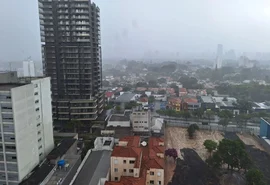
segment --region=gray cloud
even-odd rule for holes
[[[160,55],[164,52],[181,54],[183,52],[194,52],[215,51],[217,43],[222,43],[225,49],[235,49],[239,51],[260,51],[265,52],[269,51],[270,31],[270,0],[194,0],[135,0],[93,0],[101,8],[101,33],[103,52],[103,57],[107,58],[112,57],[119,57],[124,58],[141,57],[146,53],[151,51]],[[37,0],[0,0],[0,61],[22,60],[30,56],[35,59],[40,59],[40,44],[39,33],[38,10]]]

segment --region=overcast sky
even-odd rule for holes
[[[103,53],[103,58],[118,57],[135,58],[140,57],[146,52],[150,51],[167,52],[194,52],[215,51],[218,43],[222,43],[225,49],[234,49],[238,51],[270,52],[270,0],[162,0],[93,0],[101,8],[101,34]],[[0,61],[22,60],[30,56],[36,60],[40,58],[40,51],[38,9],[37,0],[0,0]]]

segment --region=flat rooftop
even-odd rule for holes
[[[213,99],[211,98],[213,97],[207,96],[201,96],[202,101],[205,103],[214,103]]]
[[[26,84],[16,83],[9,83],[1,84],[0,82],[0,91],[9,91],[13,88],[25,85]]]
[[[39,167],[35,168],[33,173],[31,174],[29,178],[21,182],[20,185],[37,185],[41,183],[53,169],[55,165],[49,164],[43,163],[45,164],[43,164]]]
[[[101,177],[102,178],[106,178],[108,173],[109,173],[111,151],[107,151],[105,150],[103,151],[92,151],[88,158],[86,159],[85,163],[82,168],[75,180],[73,184],[74,185],[97,185]]]
[[[56,147],[48,154],[47,159],[51,160],[52,159],[57,159],[59,157],[63,156],[75,142],[76,140],[77,139],[69,138],[65,138],[67,139],[63,139],[60,144]]]
[[[110,121],[130,121],[130,118],[126,116],[122,115],[112,115],[109,120]]]

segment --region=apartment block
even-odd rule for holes
[[[45,75],[51,77],[52,88],[53,114],[53,118],[55,122],[66,123],[72,119],[76,119],[85,123],[89,123],[97,118],[99,114],[103,112],[105,93],[101,90],[102,74],[102,64],[100,34],[100,8],[89,0],[39,0],[39,9],[40,27],[42,54],[43,67]]]
[[[42,78],[33,80],[28,83],[22,83],[16,82],[10,83],[8,77],[6,83],[1,79],[0,88],[0,165],[0,185],[17,185],[37,166],[54,147],[51,105],[50,78]],[[16,73],[10,76],[14,77]]]
[[[114,147],[111,156],[111,180],[106,182],[105,185],[164,185],[164,139],[156,137],[151,137],[146,141],[141,141],[139,136],[128,136],[130,137],[121,138],[118,145]]]
[[[151,111],[149,110],[143,110],[137,109],[139,110],[133,110],[133,111],[130,117],[133,129],[133,131],[135,134],[148,135],[150,131],[151,113]]]

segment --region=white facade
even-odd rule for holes
[[[135,110],[131,115],[131,119],[133,130],[133,132],[149,132],[150,130],[150,116],[151,112],[149,111],[145,111],[143,110],[139,111]]]
[[[222,68],[223,53],[223,45],[222,44],[218,44],[217,49],[216,58],[214,66],[214,68],[218,68],[216,69]]]
[[[36,76],[35,69],[35,65],[33,61],[23,61],[23,76],[26,77],[34,77]]]
[[[11,185],[17,185],[35,168],[54,147],[52,122],[50,84],[50,78],[43,78],[26,85],[16,84],[0,84],[0,120],[1,128],[0,135],[1,133],[0,156],[0,185],[8,184]]]

